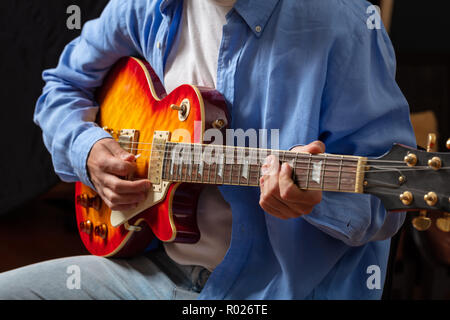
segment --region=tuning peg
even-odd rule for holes
[[[437,219],[436,221],[436,225],[438,229],[444,232],[450,232],[450,213],[443,213],[443,216]]]
[[[412,223],[415,229],[419,231],[425,231],[429,229],[431,225],[432,222],[430,218],[428,217],[427,216],[427,211],[423,210],[421,210],[419,216],[414,218],[413,217]]]
[[[427,147],[427,152],[431,152],[435,145],[436,145],[436,141],[437,139],[436,134],[432,133],[430,133],[428,134]]]

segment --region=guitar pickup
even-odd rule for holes
[[[118,142],[121,147],[126,151],[136,156],[138,149],[139,131],[134,129],[121,129],[119,133],[118,138]]]

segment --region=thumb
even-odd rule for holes
[[[114,156],[119,158],[125,161],[131,162],[135,160],[135,156],[132,154],[124,150],[115,140],[111,140],[111,143],[108,143],[107,147],[109,150],[113,155]]]
[[[326,148],[325,149],[325,144],[321,141],[319,141],[317,140],[305,146],[301,146],[293,148],[292,151],[297,152],[305,152],[309,153],[314,154],[324,153]]]

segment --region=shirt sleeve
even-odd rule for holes
[[[141,35],[133,30],[138,30],[135,8],[130,4],[134,1],[112,0],[108,4],[99,18],[86,23],[80,36],[68,44],[64,49],[56,68],[44,71],[43,78],[46,83],[35,109],[34,121],[43,131],[44,143],[51,154],[55,170],[61,180],[69,182],[80,181],[89,186],[93,187],[87,174],[86,163],[90,151],[94,143],[101,139],[112,137],[94,123],[99,108],[94,99],[95,88],[101,86],[103,79],[112,65],[123,56],[142,55],[142,46],[139,40]]]
[[[326,83],[323,94],[320,115],[319,139],[326,143],[327,153],[355,155],[377,157],[387,152],[395,142],[416,147],[415,137],[410,121],[408,103],[395,81],[396,65],[394,50],[385,29],[367,29],[362,19],[354,24],[359,27],[343,28],[330,48]],[[379,198],[369,195],[324,192],[322,202],[308,215],[304,216],[305,220],[332,236],[339,239],[352,246],[362,245],[370,241],[382,240],[392,237],[399,229],[405,220],[405,213],[387,213]]]

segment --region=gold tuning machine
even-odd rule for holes
[[[432,221],[427,215],[427,210],[421,210],[418,216],[412,219],[412,224],[415,229],[419,231],[426,231],[431,227]],[[434,147],[436,143],[436,134],[432,133],[428,133],[427,146],[426,148],[427,152],[431,152]],[[435,194],[430,192],[424,196],[424,200],[431,206],[435,199]],[[430,168],[434,166],[434,161],[432,164],[430,159],[429,164]]]
[[[412,223],[414,228],[419,231],[425,231],[429,229],[432,223],[431,219],[428,217],[427,216],[427,211],[425,210],[421,210],[418,217],[413,218]]]
[[[427,147],[427,152],[432,152],[434,147],[435,147],[437,139],[436,134],[432,133],[430,133],[428,134]]]
[[[409,154],[405,156],[404,161],[408,166],[412,167],[416,165],[417,163],[417,156],[414,154],[413,153],[409,153]]]
[[[436,225],[438,229],[444,232],[450,232],[450,213],[445,212],[441,218],[436,219]]]
[[[432,133],[429,133],[428,136],[427,145],[427,149],[426,147],[427,152],[432,152],[436,144],[437,139],[436,134]],[[442,166],[442,162],[440,158],[438,157],[434,157],[428,161],[428,166],[434,170],[439,170]]]
[[[436,205],[438,201],[438,197],[436,193],[434,192],[428,192],[428,193],[424,195],[424,199],[427,204],[432,207]]]

